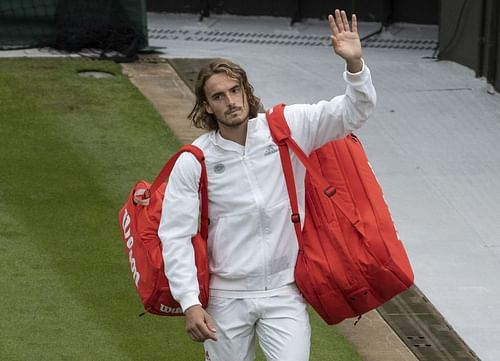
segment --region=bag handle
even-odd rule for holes
[[[304,166],[316,185],[323,189],[323,193],[328,197],[332,197],[332,201],[342,213],[359,232],[363,234],[358,216],[348,211],[346,207],[334,197],[337,189],[327,181],[314,167],[308,157],[291,136],[291,132],[285,119],[284,112],[285,104],[279,104],[266,112],[266,116],[273,139],[279,148],[281,161],[286,183],[292,210],[292,217],[297,233],[297,224],[300,228],[300,224],[295,220],[300,219],[298,208],[298,204],[292,166],[290,156],[289,149],[295,154]]]
[[[143,199],[147,199],[157,190],[160,185],[168,179],[180,155],[186,152],[192,153],[199,162],[201,166],[201,172],[199,186],[199,191],[201,200],[200,205],[201,218],[200,231],[201,235],[204,239],[208,239],[208,226],[209,222],[208,213],[208,180],[204,154],[202,150],[196,146],[189,144],[181,147],[166,163],[154,180],[149,189],[144,192],[142,196]]]

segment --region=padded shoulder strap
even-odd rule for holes
[[[266,112],[266,116],[273,139],[277,144],[279,148],[281,161],[286,183],[292,210],[292,220],[295,224],[298,238],[300,238],[297,226],[297,219],[300,219],[298,211],[298,205],[294,178],[289,149],[297,156],[306,169],[309,175],[317,186],[320,188],[327,197],[331,197],[332,201],[356,229],[363,235],[363,230],[360,224],[358,216],[354,213],[350,212],[344,205],[335,198],[336,188],[328,182],[312,164],[308,157],[291,136],[291,132],[285,119],[284,112],[285,104],[280,104]]]
[[[171,173],[176,162],[182,153],[187,152],[192,153],[200,163],[201,167],[201,174],[200,178],[199,189],[201,200],[200,210],[201,214],[201,219],[200,232],[203,238],[207,240],[208,234],[208,180],[205,162],[204,154],[202,150],[196,146],[189,144],[181,147],[179,151],[174,154],[167,162],[161,170],[153,182],[150,188],[150,192],[154,193],[161,184],[167,180]]]
[[[284,112],[285,105],[280,103],[266,112],[266,116],[273,140],[281,147],[285,146],[291,150],[299,159],[306,169],[314,181],[323,191],[329,198],[337,192],[334,187],[329,184],[325,179],[313,166],[307,156],[304,152],[291,136],[291,132],[285,119]],[[284,170],[287,165],[283,162],[283,156],[290,158],[284,154],[281,157]]]
[[[283,171],[291,208],[292,212],[291,216],[291,220],[294,226],[299,248],[299,252],[303,252],[304,242],[301,227],[300,216],[294,176],[291,160],[288,148],[288,142],[291,138],[289,128],[284,117],[284,104],[280,104],[266,112],[266,116],[273,139],[278,146]]]
[[[273,107],[266,112],[266,116],[271,133],[271,135],[275,143],[279,143],[290,137],[290,130],[284,116],[284,112],[285,104],[278,104]]]

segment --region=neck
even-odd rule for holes
[[[244,122],[244,123],[238,126],[234,127],[230,127],[219,124],[219,131],[221,136],[226,139],[237,143],[245,147],[247,132],[247,126],[248,122]]]

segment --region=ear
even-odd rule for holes
[[[209,114],[214,114],[214,112],[209,103],[205,101],[204,104],[205,111]]]

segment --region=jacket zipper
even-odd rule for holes
[[[262,194],[260,190],[257,186],[258,182],[256,177],[255,177],[251,168],[248,164],[248,159],[245,154],[242,157],[242,163],[249,181],[250,187],[257,206],[258,212],[258,216],[260,220],[259,224],[260,238],[261,246],[264,271],[264,286],[265,290],[268,290],[268,264],[265,241],[266,239],[266,230],[268,226],[266,220],[267,218],[264,209],[264,200]]]

